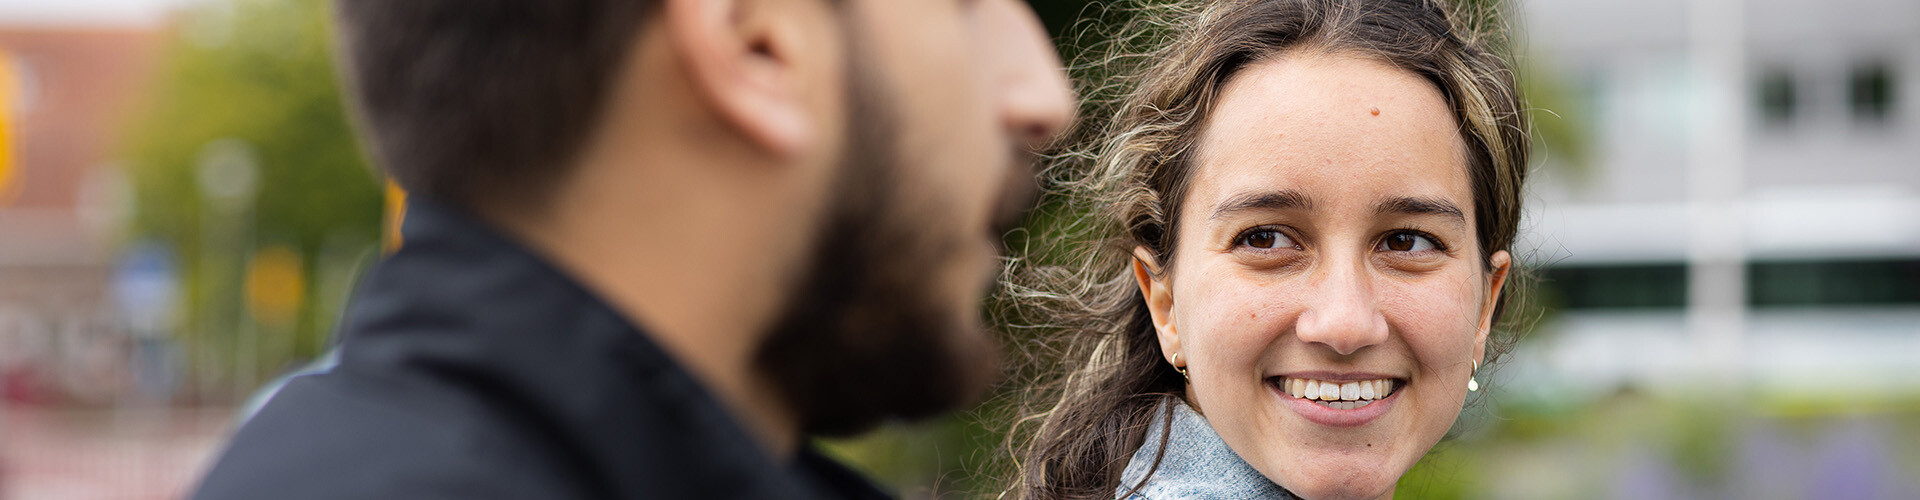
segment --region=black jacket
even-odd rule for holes
[[[369,272],[342,321],[340,363],[328,372],[294,378],[242,427],[194,496],[199,499],[461,499],[886,498],[863,479],[807,448],[788,464],[769,458],[718,401],[643,332],[566,275],[520,245],[457,210],[416,199],[406,219],[406,247]]]

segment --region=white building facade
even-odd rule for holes
[[[1520,248],[1541,271],[1540,297],[1557,310],[1526,343],[1509,375],[1516,390],[1603,392],[1627,386],[1653,391],[1689,388],[1683,381],[1716,380],[1765,394],[1831,397],[1920,393],[1920,3],[1906,0],[1528,0],[1517,4],[1527,66],[1556,80],[1571,98],[1535,121],[1561,120],[1586,133],[1588,154],[1574,162],[1548,151],[1535,177]]]

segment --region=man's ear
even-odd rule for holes
[[[1174,353],[1181,352],[1181,344],[1178,332],[1173,320],[1173,297],[1170,290],[1170,277],[1165,272],[1165,267],[1156,260],[1151,252],[1144,247],[1136,247],[1133,252],[1132,267],[1138,285],[1151,316],[1163,354],[1168,357],[1170,362]]]
[[[1490,334],[1493,317],[1503,290],[1510,274],[1512,260],[1509,252],[1502,250],[1491,255],[1488,261],[1490,269],[1479,322],[1475,340],[1475,360],[1484,359],[1485,345]]]
[[[661,17],[670,48],[696,93],[717,116],[752,142],[779,156],[799,155],[815,143],[822,121],[809,106],[808,88],[821,86],[808,78],[839,72],[837,68],[813,68],[808,65],[838,64],[837,47],[826,38],[826,24],[832,21],[821,13],[805,10],[813,2],[785,2],[762,0],[665,0]]]

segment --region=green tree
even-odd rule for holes
[[[123,154],[135,196],[130,238],[161,242],[176,249],[185,279],[185,316],[180,336],[195,377],[218,382],[251,381],[285,369],[289,363],[314,355],[336,312],[341,255],[362,253],[378,240],[382,197],[377,175],[367,167],[346,122],[329,52],[329,17],[323,0],[213,0],[186,14],[168,35],[154,91],[128,131]],[[290,325],[274,328],[248,319],[245,294],[247,258],[258,248],[292,249],[305,276],[298,314]],[[203,162],[248,161],[257,167],[255,196],[231,212],[218,210],[199,177]],[[256,357],[241,356],[241,349],[277,346]],[[235,183],[237,176],[228,171],[213,183]]]

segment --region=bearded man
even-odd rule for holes
[[[998,369],[978,307],[997,266],[997,240],[1026,205],[1033,178],[1028,153],[1071,120],[1073,100],[1056,56],[1029,8],[1018,0],[335,0],[341,63],[369,154],[411,195],[402,249],[369,272],[345,313],[336,367],[289,381],[242,429],[195,494],[201,499],[410,498],[866,498],[882,496],[869,483],[806,446],[810,436],[855,434],[884,421],[917,419],[957,408],[977,396]]]

